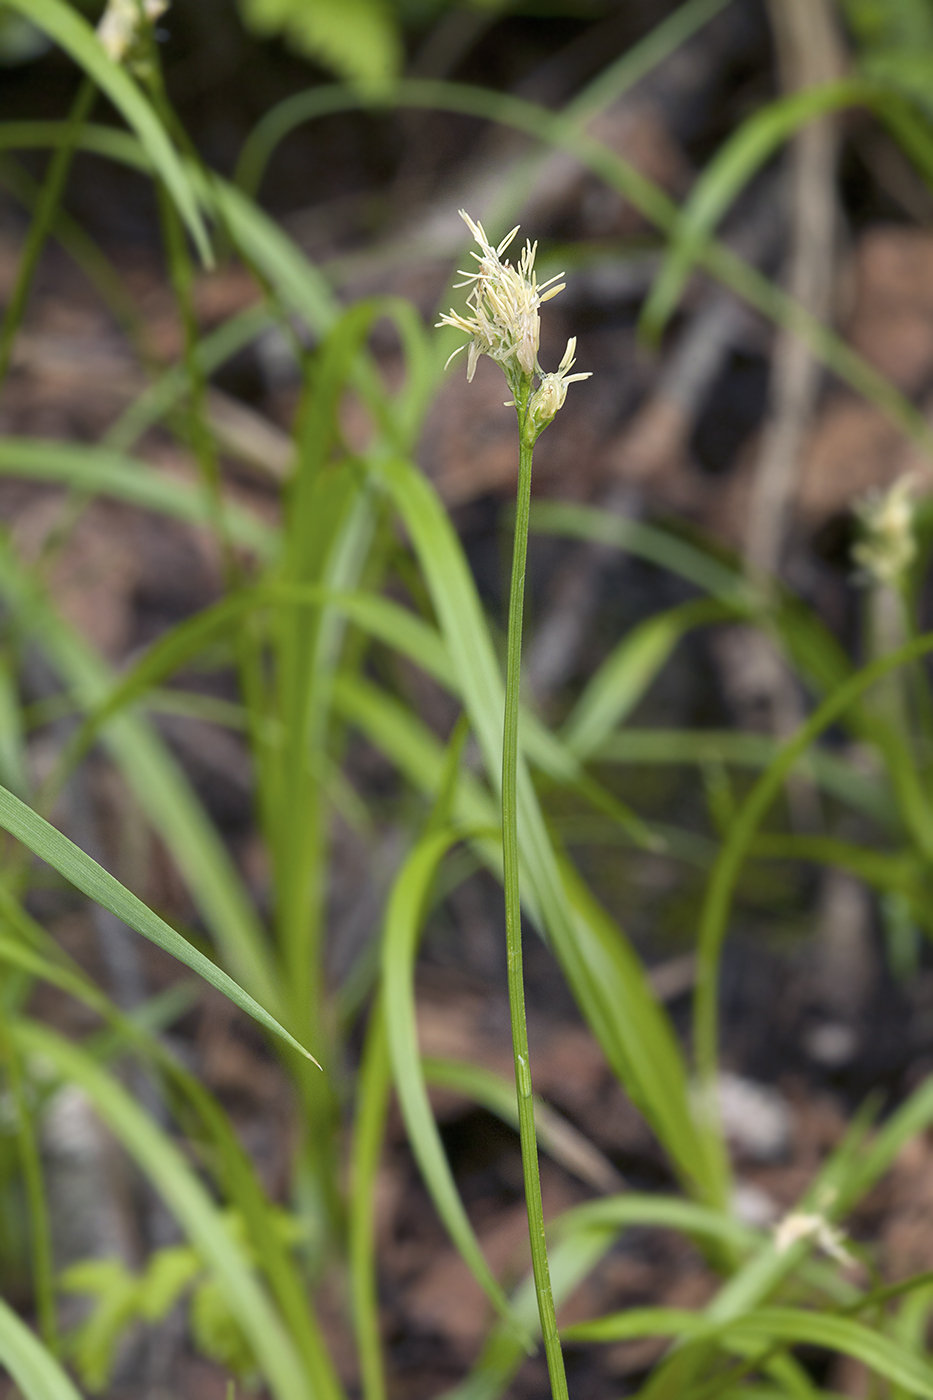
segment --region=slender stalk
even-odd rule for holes
[[[553,1400],[567,1400],[568,1392],[549,1271],[541,1192],[525,1009],[522,950],[517,807],[518,735],[523,605],[529,523],[534,434],[528,413],[530,376],[516,399],[521,445],[509,608],[502,778],[502,819],[508,984],[524,1187],[528,1215],[533,1274]]]
[[[375,1206],[376,1178],[382,1150],[391,1091],[391,1073],[382,1000],[376,999],[371,1013],[358,1083],[357,1110],[352,1152],[348,1229],[350,1289],[364,1400],[386,1400],[387,1390],[381,1343],[375,1257]]]

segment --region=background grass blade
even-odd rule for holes
[[[110,1044],[98,1039],[95,1047],[102,1055],[116,1048],[134,1050],[161,1078],[161,1083],[194,1138],[209,1143],[207,1160],[227,1201],[240,1213],[253,1248],[304,1361],[315,1393],[329,1400],[340,1400],[342,1390],[325,1347],[313,1308],[308,1299],[305,1284],[272,1219],[273,1208],[256,1176],[255,1169],[222,1109],[195,1076],[182,1067],[136,1013],[131,1017],[119,1010],[85,973],[71,964],[56,942],[0,887],[0,907],[6,923],[17,932],[20,942],[0,935],[0,960],[61,989],[91,1009],[113,1030]]]
[[[292,1343],[265,1293],[210,1198],[176,1146],[114,1078],[73,1043],[34,1022],[19,1021],[13,1026],[16,1039],[23,1051],[45,1055],[63,1080],[81,1087],[105,1123],[132,1156],[166,1202],[192,1244],[198,1249],[251,1347],[275,1400],[311,1400],[311,1391]]]
[[[496,1400],[505,1393],[524,1359],[523,1348],[500,1323],[491,1334],[475,1367],[461,1384],[444,1396],[441,1400]],[[549,1251],[550,1272],[555,1303],[559,1308],[612,1247],[613,1234],[594,1229],[571,1236]],[[529,1275],[515,1292],[514,1307],[519,1317],[536,1333],[540,1326],[533,1280]]]
[[[375,1212],[378,1170],[382,1149],[391,1091],[391,1069],[387,1048],[384,1016],[381,1001],[377,998],[369,1019],[362,1062],[357,1084],[357,1097],[352,1148],[348,1205],[348,1267],[364,1400],[385,1400],[387,1389],[382,1353],[376,1271],[376,1245]]]
[[[667,530],[605,511],[594,506],[576,502],[534,501],[531,506],[530,527],[532,532],[551,534],[611,545],[667,569],[727,604],[752,608],[754,593],[738,568],[731,566],[715,554]]]
[[[776,150],[806,124],[832,112],[868,101],[878,90],[861,79],[849,79],[806,90],[773,101],[744,121],[707,165],[695,183],[672,231],[669,249],[642,312],[640,325],[643,336],[656,343],[674,309],[700,252],[733,201]]]
[[[447,829],[426,835],[412,851],[395,882],[387,910],[382,957],[382,1005],[384,1009],[387,1043],[392,1065],[393,1079],[413,1152],[436,1207],[456,1247],[497,1312],[513,1327],[518,1327],[507,1298],[485,1260],[453,1180],[427,1096],[418,1049],[413,981],[415,955],[425,906],[438,865],[452,844],[460,838],[458,833]],[[526,1327],[518,1330],[531,1346]]]
[[[717,1013],[719,960],[736,880],[759,824],[796,761],[833,722],[845,714],[878,679],[933,650],[933,635],[927,634],[854,674],[833,692],[787,742],[754,787],[730,827],[710,879],[699,925],[697,982],[694,1020],[697,1067],[708,1089],[713,1084],[717,1062]]]
[[[789,1308],[772,1308],[754,1311],[723,1329],[722,1338],[732,1342],[757,1341],[767,1348],[777,1342],[795,1345],[814,1345],[843,1353],[860,1361],[876,1374],[927,1400],[933,1396],[933,1368],[927,1362],[871,1328],[847,1318]]]
[[[605,738],[592,756],[595,761],[628,765],[705,765],[710,763],[752,768],[766,768],[779,751],[780,741],[766,735],[724,730],[676,730],[639,728],[617,731]],[[896,830],[900,821],[884,774],[872,777],[828,750],[816,749],[806,756],[806,772],[827,794],[886,827]]]
[[[535,1122],[539,1146],[567,1170],[598,1191],[617,1190],[623,1185],[621,1176],[599,1150],[562,1115],[536,1095],[535,1102]],[[454,1059],[422,1056],[422,1070],[426,1083],[468,1097],[518,1132],[518,1115],[514,1083],[485,1067]]]
[[[89,495],[103,495],[192,524],[206,527],[211,524],[211,508],[201,487],[161,473],[148,464],[103,447],[0,437],[0,474],[19,477],[29,480],[59,483]],[[277,533],[250,512],[226,502],[223,509],[223,525],[231,540],[264,560],[275,554],[277,547]]]
[[[700,1335],[730,1349],[737,1346],[741,1351],[757,1343],[763,1352],[777,1343],[795,1345],[806,1344],[844,1353],[864,1363],[872,1372],[902,1387],[910,1394],[925,1397],[933,1396],[933,1369],[923,1359],[868,1327],[846,1318],[788,1308],[761,1309],[712,1331],[703,1314],[675,1308],[638,1308],[571,1326],[561,1335],[572,1341],[609,1343],[645,1336],[690,1337]]]
[[[103,742],[118,764],[142,808],[176,862],[228,968],[240,984],[277,1015],[280,989],[276,968],[252,902],[220,838],[168,749],[140,717],[125,714],[112,717],[103,730]],[[92,712],[113,690],[112,673],[81,636],[58,615],[46,596],[0,541],[0,589],[20,629],[41,646],[55,671],[60,675],[80,709]]]
[[[207,231],[192,188],[181,161],[153,108],[126,72],[109,58],[93,30],[73,8],[59,0],[8,0],[9,8],[19,12],[26,20],[42,29],[78,63],[108,97],[135,131],[154,168],[171,194],[205,265],[212,265],[212,256]]]
[[[0,787],[0,825],[77,888],[203,978],[269,1031],[307,1059],[311,1054],[268,1012],[223,971],[196,949],[116,879],[13,794]]]
[[[81,1396],[65,1372],[49,1352],[4,1300],[0,1298],[0,1362],[9,1374],[24,1400],[81,1400]]]
[[[687,1187],[717,1201],[724,1186],[718,1166],[708,1160],[694,1123],[688,1098],[686,1075],[670,1023],[651,992],[639,962],[621,932],[591,898],[584,898],[569,865],[557,856],[547,832],[537,797],[522,763],[518,787],[522,885],[531,908],[541,911],[551,943],[586,1017],[613,1068],[670,1153]],[[433,489],[410,464],[396,457],[381,467],[381,477],[411,535],[459,681],[460,693],[481,748],[491,784],[499,786],[502,743],[503,686],[489,633],[459,540]]]
[[[637,1307],[626,1311],[575,1324],[562,1330],[562,1339],[572,1342],[613,1342],[651,1336],[681,1337],[694,1335],[709,1328],[701,1314],[683,1309],[656,1307]]]
[[[588,759],[610,733],[625,720],[642,698],[681,640],[693,628],[723,620],[730,613],[713,600],[697,600],[659,614],[633,628],[614,648],[589,681],[562,728],[561,739],[579,759]]]

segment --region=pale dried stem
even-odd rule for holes
[[[770,401],[752,490],[745,549],[746,564],[756,573],[777,573],[783,553],[801,454],[816,404],[822,370],[806,344],[791,330],[779,330],[775,341]],[[786,281],[789,293],[819,319],[829,322],[833,308],[834,265],[839,231],[835,184],[839,139],[837,120],[826,117],[805,127],[793,141],[790,152],[789,187],[789,256]],[[845,64],[829,0],[769,0],[769,10],[777,47],[783,86],[790,92],[838,79]]]
[[[780,329],[775,338],[769,406],[752,486],[744,554],[747,570],[764,584],[779,572],[785,551],[801,457],[816,408],[822,370],[806,343],[789,329]],[[790,147],[788,179],[789,212],[786,287],[791,296],[824,323],[831,320],[834,300],[834,274],[839,225],[836,185],[839,133],[837,119],[828,116],[803,128]],[[788,93],[832,81],[842,74],[845,62],[830,0],[767,0],[783,87]],[[771,666],[770,724],[779,738],[793,732],[803,719],[801,698],[793,676],[774,653]],[[787,786],[793,824],[800,829],[811,829],[819,823],[818,799],[812,783],[798,775]],[[773,652],[773,643],[763,634],[748,633],[746,646]]]

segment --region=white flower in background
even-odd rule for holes
[[[842,1232],[828,1222],[824,1215],[815,1213],[793,1212],[783,1218],[774,1228],[774,1241],[777,1252],[783,1254],[801,1240],[812,1240],[818,1248],[844,1267],[852,1266],[855,1262],[852,1255],[846,1250]]]
[[[97,36],[108,55],[114,62],[121,63],[132,57],[132,53],[140,40],[142,27],[145,23],[152,24],[168,9],[169,0],[108,0],[107,8],[97,28]]]
[[[557,374],[543,374],[537,361],[540,333],[539,306],[563,290],[565,283],[557,284],[560,273],[538,286],[534,265],[537,245],[527,240],[516,267],[502,257],[518,231],[517,226],[494,248],[490,243],[481,223],[474,222],[463,209],[460,213],[482,251],[472,253],[478,264],[477,272],[461,272],[467,281],[457,286],[473,285],[467,299],[470,316],[453,310],[439,319],[438,326],[449,325],[471,336],[468,344],[467,379],[472,382],[479,356],[485,354],[501,364],[514,393],[518,393],[522,378],[538,374],[542,380],[531,401],[534,420],[543,429],[563,404],[568,383],[590,377],[586,374],[567,375],[573,361],[575,339],[570,341]],[[463,345],[448,358],[449,364]]]
[[[915,558],[916,546],[913,529],[913,507],[911,493],[916,483],[915,473],[908,472],[899,477],[887,491],[870,495],[856,505],[855,510],[862,526],[862,537],[851,550],[853,558],[869,581],[882,585],[894,585],[900,580]]]

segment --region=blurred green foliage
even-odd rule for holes
[[[402,73],[405,31],[425,29],[459,7],[455,0],[238,0],[240,14],[246,27],[259,36],[281,36],[290,47],[336,73],[340,77],[363,86],[388,82]],[[495,13],[508,7],[510,0],[468,0],[471,9]]]
[[[933,0],[843,0],[843,12],[860,53],[860,67],[867,76],[895,90],[929,112],[933,111]]]
[[[82,1260],[66,1269],[59,1280],[64,1291],[84,1296],[93,1303],[86,1317],[70,1334],[66,1348],[87,1389],[98,1393],[110,1383],[121,1343],[134,1323],[158,1324],[187,1296],[192,1334],[199,1351],[243,1379],[258,1375],[257,1361],[221,1289],[209,1273],[199,1251],[188,1245],[173,1245],[156,1250],[138,1275],[115,1257]],[[292,1248],[302,1240],[302,1224],[282,1209],[273,1209],[268,1216],[284,1247]],[[244,1225],[235,1211],[224,1215],[224,1223],[241,1248],[251,1254]]]
[[[13,66],[30,60],[45,51],[49,46],[49,42],[45,34],[19,15],[0,5],[0,66]]]
[[[290,46],[336,72],[340,76],[362,84],[386,82],[398,73],[401,67],[402,47],[397,15],[384,0],[239,0],[239,8],[245,24],[255,33],[266,36],[281,35]]]

